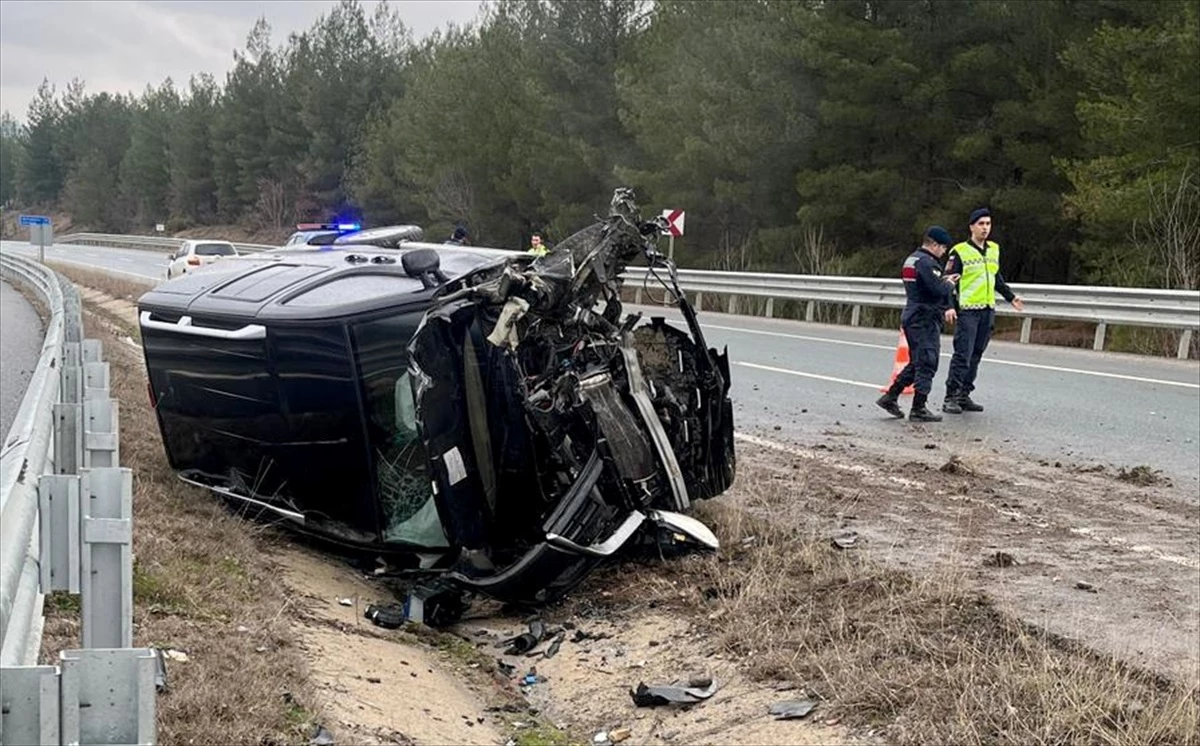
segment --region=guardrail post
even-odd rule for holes
[[[102,341],[93,339],[83,339],[82,346],[83,363],[98,363],[102,362]]]
[[[1020,336],[1020,343],[1029,343],[1031,336],[1032,323],[1033,319],[1027,316],[1022,320],[1022,324]]]
[[[98,468],[88,470],[83,474],[80,499],[84,510],[81,529],[83,546],[81,567],[83,648],[129,648],[132,644],[132,471],[127,468]]]
[[[156,727],[154,715],[156,660],[154,651],[148,648],[132,649],[67,650],[60,654],[61,678],[61,743],[78,744],[152,744],[156,741]]]
[[[851,326],[856,327],[860,326],[861,312],[861,306],[856,305],[852,307]]]
[[[25,666],[21,667],[5,667],[0,678],[0,739],[5,744],[60,744],[59,672],[56,666]]]
[[[774,297],[768,297],[766,302],[765,313],[765,318],[773,318],[773,307]]]
[[[635,287],[635,292],[634,303],[640,305],[643,301],[643,290],[641,286]]]
[[[64,591],[77,594],[81,592],[80,577],[81,558],[80,553],[80,477],[75,474],[62,475],[43,475],[38,483],[40,546],[39,568],[41,592]]]
[[[83,403],[83,417],[85,424],[83,450],[83,467],[88,468],[113,467],[119,464],[119,403],[109,398],[90,398]],[[107,387],[102,392],[107,396]]]
[[[698,291],[695,295],[695,299],[694,306],[697,311],[703,310],[703,293]]]
[[[109,364],[104,362],[85,362],[83,366],[84,382],[84,400],[92,398],[106,398],[108,394],[110,375]]]
[[[1177,351],[1177,357],[1180,359],[1186,359],[1189,357],[1192,335],[1193,333],[1191,329],[1185,329],[1181,334]]]
[[[738,296],[730,294],[728,298],[727,303],[727,313],[732,314],[737,314],[737,304]]]
[[[815,309],[816,305],[815,301],[809,301],[806,303],[805,318],[805,322],[812,322],[815,317]]]
[[[1097,324],[1094,340],[1093,349],[1097,351],[1102,351],[1104,347],[1107,323],[1102,321]]]

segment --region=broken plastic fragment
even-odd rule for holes
[[[166,691],[168,687],[167,682],[167,671],[162,649],[154,648],[155,660],[155,683],[156,691],[160,693]]]
[[[350,598],[339,598],[338,601],[339,605],[347,607],[353,606],[353,600]]]
[[[503,642],[510,647],[505,652],[510,655],[525,654],[537,647],[545,637],[546,631],[544,623],[535,619],[529,623],[529,631]]]
[[[712,680],[705,686],[690,686],[682,682],[677,682],[672,685],[648,685],[641,683],[629,693],[637,707],[652,707],[662,705],[686,705],[695,704],[712,697],[719,688],[719,682]],[[699,680],[691,684],[702,684]]]
[[[363,616],[378,626],[387,629],[395,629],[404,625],[405,617],[403,608],[396,604],[382,605],[371,604],[367,608]]]
[[[832,538],[832,545],[838,549],[847,549],[852,548],[857,545],[859,537],[856,532],[850,531],[838,534]]]
[[[803,700],[791,700],[778,702],[772,705],[769,710],[769,714],[774,715],[776,720],[796,719],[805,717],[817,707],[818,703],[816,700],[808,699]]]
[[[333,746],[335,742],[331,733],[323,726],[317,724],[315,732],[309,742],[310,746]]]
[[[187,653],[183,651],[172,649],[164,650],[164,655],[167,659],[178,662],[189,662],[189,657]]]
[[[565,638],[565,631],[559,633],[550,645],[543,657],[547,659],[552,658],[559,652],[562,643]]]

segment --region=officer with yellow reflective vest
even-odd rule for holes
[[[947,258],[946,274],[960,274],[955,299],[955,308],[947,314],[949,320],[955,321],[954,350],[949,369],[945,401],[942,408],[944,412],[954,414],[983,411],[983,407],[973,401],[970,395],[973,391],[980,361],[990,339],[994,325],[996,294],[998,293],[1018,311],[1023,311],[1023,302],[1006,283],[1000,273],[1000,245],[988,240],[992,227],[991,212],[986,208],[978,208],[971,213],[969,219],[970,240],[954,245]]]
[[[531,238],[531,246],[528,250],[528,252],[537,256],[545,256],[549,250],[548,246],[544,243],[540,234],[533,234]]]

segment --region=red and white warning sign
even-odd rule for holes
[[[668,224],[667,229],[661,234],[676,237],[684,235],[684,231],[685,211],[677,209],[667,209],[662,211],[662,217],[666,219]]]

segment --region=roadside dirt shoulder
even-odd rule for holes
[[[933,427],[903,425],[911,431],[907,448],[875,442],[848,432],[808,445],[743,434],[740,446],[772,453],[781,472],[806,470],[810,486],[796,507],[832,530],[852,528],[868,540],[872,556],[895,567],[918,572],[943,565],[957,568],[973,587],[985,592],[1018,618],[1132,664],[1149,668],[1188,686],[1200,687],[1200,505],[1195,497],[1150,473],[1124,474],[1089,465],[1026,461],[1005,456],[981,438],[967,442],[947,437]]]

